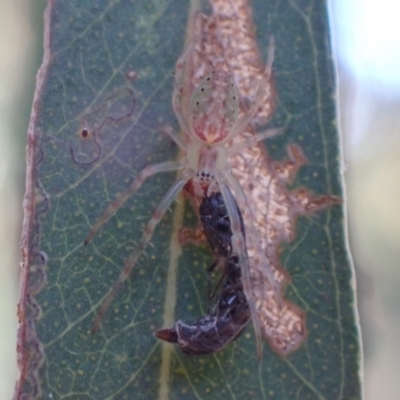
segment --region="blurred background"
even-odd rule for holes
[[[16,338],[17,322],[16,309],[19,285],[19,264],[21,260],[19,248],[22,220],[22,200],[25,188],[25,153],[26,135],[35,84],[35,76],[42,60],[43,24],[43,13],[46,0],[0,0],[0,165],[0,400],[11,400],[17,375],[16,356]]]
[[[397,368],[400,364],[400,267],[400,92],[400,3],[393,0],[330,0],[330,12],[335,51],[337,57],[339,77],[340,120],[343,137],[344,160],[348,202],[349,236],[357,277],[358,304],[363,335],[365,386],[366,400],[398,400],[400,391],[400,380]],[[0,7],[0,164],[0,399],[11,399],[17,375],[15,349],[17,323],[16,310],[20,259],[19,246],[22,218],[22,201],[24,186],[26,134],[35,83],[35,76],[42,59],[42,49],[44,0],[1,0]]]

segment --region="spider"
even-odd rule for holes
[[[182,151],[184,155],[179,161],[169,161],[148,166],[139,172],[132,184],[116,199],[111,203],[89,233],[84,243],[87,244],[102,226],[131,195],[136,192],[147,178],[157,173],[181,170],[180,175],[156,208],[141,237],[136,248],[129,257],[122,271],[104,301],[93,325],[92,332],[96,331],[102,318],[119,287],[128,277],[137,261],[150,241],[156,227],[171,204],[183,188],[200,201],[216,192],[221,193],[228,215],[232,232],[231,242],[232,254],[237,256],[241,271],[243,288],[249,307],[256,335],[258,357],[261,357],[260,342],[261,334],[254,303],[252,299],[251,283],[244,236],[241,229],[240,217],[233,192],[241,211],[252,212],[248,209],[245,196],[237,180],[230,170],[228,158],[257,143],[276,134],[276,130],[272,129],[254,135],[236,144],[231,144],[232,139],[244,131],[256,113],[266,88],[266,82],[262,81],[259,85],[252,106],[239,117],[239,92],[230,73],[216,69],[207,74],[193,91],[190,82],[192,69],[190,53],[193,46],[189,46],[188,50],[178,59],[175,70],[175,82],[172,100],[173,108],[184,136],[167,127],[166,132]],[[271,271],[267,271],[271,286],[278,291]],[[256,234],[251,228],[248,237],[257,246]],[[269,75],[270,71],[266,71],[265,77]]]

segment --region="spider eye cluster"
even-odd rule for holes
[[[205,182],[207,182],[214,179],[214,175],[208,172],[207,172],[201,171],[203,172],[197,172],[196,176],[201,179],[200,180],[200,181]]]

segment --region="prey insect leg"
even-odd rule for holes
[[[212,272],[215,268],[217,266],[221,263],[218,260],[212,264],[207,270],[208,275],[209,273],[208,280],[208,300],[212,300],[214,298],[217,291],[220,287],[225,277],[225,274],[223,273],[216,284],[215,285],[214,289],[211,288],[212,274]]]
[[[120,275],[114,284],[111,290],[106,297],[96,318],[92,329],[92,333],[96,332],[103,316],[114,297],[120,286],[129,276],[135,264],[143,252],[145,248],[150,241],[156,227],[164,215],[169,206],[192,176],[190,173],[187,173],[171,187],[154,212],[152,217],[145,227],[143,234],[135,250],[129,257]]]

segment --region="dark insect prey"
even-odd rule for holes
[[[194,324],[187,324],[178,320],[173,327],[156,331],[155,336],[163,340],[179,345],[183,353],[187,355],[202,355],[217,352],[233,341],[242,333],[250,319],[250,312],[241,281],[241,270],[238,256],[232,254],[232,232],[226,207],[221,193],[214,193],[208,197],[204,197],[200,207],[200,220],[209,245],[217,257],[217,261],[209,268],[210,271],[218,265],[222,267],[224,278],[219,298],[215,304],[210,310],[209,314],[200,318]],[[245,235],[242,217],[238,208],[243,236]]]

